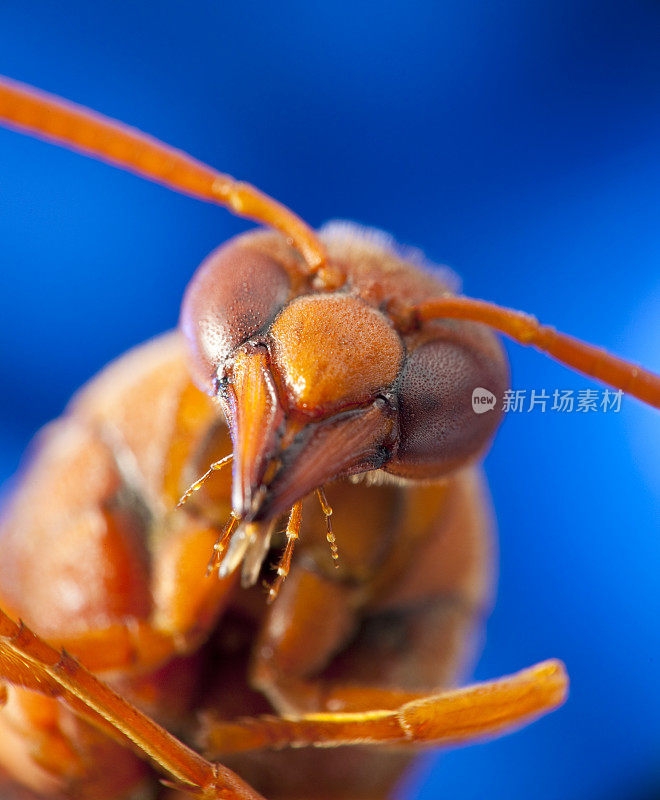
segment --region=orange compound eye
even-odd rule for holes
[[[216,379],[229,355],[243,342],[263,328],[271,321],[289,298],[291,291],[290,279],[286,271],[277,260],[239,240],[223,245],[208,256],[195,273],[186,291],[181,311],[180,324],[191,354],[190,365],[192,376],[198,388],[212,396],[216,394]]]
[[[271,327],[271,353],[273,372],[283,384],[290,410],[314,416],[320,416],[357,407],[373,401],[377,394],[391,387],[398,376],[403,357],[403,345],[397,332],[382,314],[356,297],[338,294],[305,296],[292,301],[280,314]]]

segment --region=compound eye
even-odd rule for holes
[[[255,334],[272,320],[289,298],[291,287],[287,272],[278,261],[259,250],[236,241],[222,246],[209,255],[195,273],[185,293],[180,319],[180,327],[185,337],[191,357],[191,374],[198,388],[211,395],[215,394],[216,376],[221,373],[225,361],[240,344]]]
[[[500,421],[502,397],[508,382],[508,371],[501,350],[494,337],[489,335],[480,342],[464,344],[454,340],[438,339],[421,344],[409,354],[405,364],[399,391],[399,445],[396,455],[385,468],[388,472],[410,478],[435,478],[461,465],[481,453]],[[479,389],[478,395],[487,397],[490,392],[495,398],[491,409],[483,413],[474,410],[472,400],[475,389]]]

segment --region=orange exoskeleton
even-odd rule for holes
[[[486,493],[478,463],[499,423],[501,404],[489,414],[474,414],[471,397],[476,388],[501,399],[508,383],[508,366],[494,329],[659,407],[659,377],[537,323],[533,317],[455,294],[453,279],[375,232],[333,222],[316,233],[278,202],[138,132],[15,82],[0,80],[0,122],[79,150],[262,222],[270,228],[240,235],[211,254],[192,279],[183,302],[179,332],[166,334],[118,359],[78,394],[65,415],[41,435],[41,448],[6,509],[0,529],[0,672],[0,761],[6,797],[113,799],[185,792],[208,798],[385,798],[419,745],[458,745],[511,730],[560,705],[566,696],[567,680],[562,664],[553,660],[490,683],[454,689],[470,656],[470,643],[491,595],[492,542]],[[163,790],[147,761],[166,779]]]

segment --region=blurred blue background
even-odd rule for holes
[[[543,320],[660,371],[660,4],[653,2],[586,2],[578,0],[476,2],[469,0],[373,3],[172,2],[147,3],[62,1],[0,4],[0,71],[131,123],[271,193],[316,225],[337,215],[383,228],[461,273],[466,292],[536,313]],[[500,589],[476,676],[495,677],[552,655],[565,659],[573,681],[570,700],[562,710],[522,732],[492,744],[424,758],[401,792],[406,798],[650,798],[660,796],[660,466],[660,417],[634,400],[625,399],[620,414],[510,414],[486,462],[501,533]],[[0,478],[9,480],[32,433],[61,411],[73,391],[115,355],[175,323],[182,291],[195,266],[217,244],[248,226],[231,215],[52,146],[0,130],[0,273],[2,277],[0,431]],[[589,382],[534,353],[511,346],[513,381],[516,388],[586,388]]]

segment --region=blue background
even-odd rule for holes
[[[365,3],[255,2],[61,2],[0,3],[0,72],[42,87],[144,129],[271,193],[316,225],[337,215],[380,227],[461,273],[466,292],[536,313],[541,319],[660,371],[660,7],[657,3],[523,0]],[[552,655],[564,658],[572,677],[571,698],[562,710],[520,733],[492,744],[425,758],[402,792],[406,798],[648,798],[660,796],[660,536],[660,417],[627,398],[619,414],[509,414],[486,462],[500,526],[500,590],[476,676],[494,677]],[[1,307],[0,478],[9,478],[35,429],[60,412],[73,391],[111,358],[175,323],[182,290],[195,266],[216,244],[248,226],[228,214],[49,145],[0,130],[0,241]],[[516,388],[586,388],[590,383],[539,355],[510,346]]]

